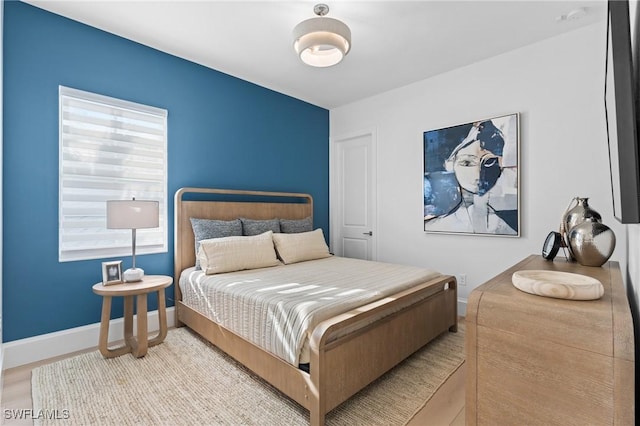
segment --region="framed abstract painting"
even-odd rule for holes
[[[519,115],[517,113],[423,132],[423,152],[424,170],[423,188],[424,202],[424,231],[436,233],[465,234],[495,236],[520,236],[519,167]]]

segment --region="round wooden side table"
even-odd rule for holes
[[[143,276],[143,281],[110,285],[105,286],[100,282],[92,286],[93,292],[103,297],[99,344],[99,350],[104,357],[110,358],[131,352],[136,357],[142,357],[146,355],[148,348],[157,345],[165,339],[167,332],[165,289],[173,283],[173,278],[169,276],[157,275]],[[108,337],[112,297],[124,297],[124,329],[125,345],[112,349],[108,349]],[[157,292],[158,298],[159,330],[158,334],[150,340],[148,339],[147,312],[147,294]],[[133,298],[136,297],[137,330],[137,337],[133,335]]]

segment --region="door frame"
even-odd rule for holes
[[[329,209],[330,213],[329,220],[329,224],[330,234],[329,239],[330,249],[336,247],[340,234],[338,223],[338,213],[342,207],[340,196],[340,184],[343,177],[337,166],[339,159],[337,145],[341,143],[346,143],[351,140],[367,136],[369,136],[371,141],[371,179],[369,183],[371,186],[371,197],[370,204],[373,208],[371,219],[371,229],[372,233],[371,242],[371,246],[372,260],[377,260],[378,256],[377,245],[378,238],[377,231],[378,227],[377,182],[377,130],[374,128],[366,129],[348,132],[336,136],[330,137],[329,142]]]

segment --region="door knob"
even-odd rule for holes
[[[368,231],[370,232],[364,232],[363,235],[367,235],[372,236],[372,231]]]

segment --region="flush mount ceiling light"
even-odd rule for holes
[[[339,63],[350,50],[351,42],[351,32],[348,26],[339,20],[324,16],[329,12],[329,7],[325,4],[317,4],[314,8],[314,13],[319,16],[304,21],[298,24],[293,30],[294,44],[294,48],[302,61],[308,65],[316,67],[328,67]]]

